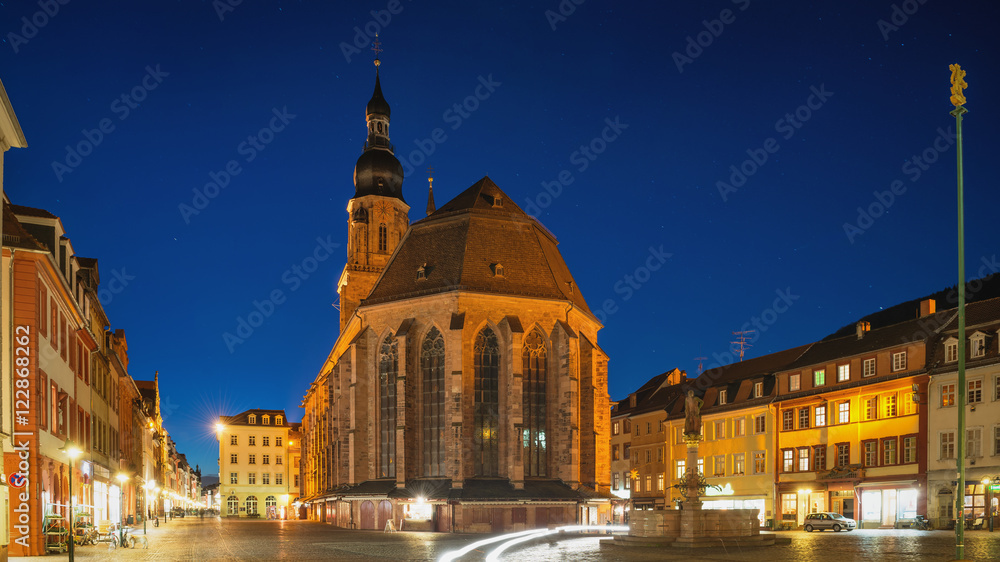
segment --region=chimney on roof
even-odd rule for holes
[[[870,332],[870,322],[866,321],[859,321],[856,325],[857,340],[863,339],[865,333]]]
[[[936,299],[925,299],[920,302],[919,317],[924,317],[936,313]]]

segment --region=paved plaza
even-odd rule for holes
[[[386,534],[380,532],[341,530],[325,524],[305,521],[256,521],[191,517],[171,521],[156,528],[148,527],[149,550],[120,549],[109,551],[106,545],[76,547],[76,557],[80,560],[297,560],[392,561],[415,560],[437,560],[441,555],[480,540],[487,536],[405,532]],[[666,549],[624,548],[600,545],[601,535],[540,539],[509,549],[501,559],[511,561],[582,561],[586,562],[675,560],[736,561],[836,561],[871,560],[879,562],[926,560],[951,560],[954,555],[954,534],[947,531],[893,531],[859,530],[848,533],[806,533],[801,531],[777,533],[779,537],[789,539],[789,544],[758,548],[700,549],[691,552]],[[975,561],[1000,560],[1000,532],[975,531],[966,533],[966,557]],[[493,546],[466,555],[460,561],[483,561]]]

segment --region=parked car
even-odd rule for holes
[[[856,521],[845,517],[842,514],[830,512],[820,512],[807,515],[804,521],[804,530],[810,532],[817,530],[831,529],[837,532],[843,530],[850,531],[856,529]]]

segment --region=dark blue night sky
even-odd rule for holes
[[[195,2],[67,2],[51,17],[34,1],[1,2],[0,74],[30,146],[7,152],[5,190],[12,201],[60,215],[78,254],[98,258],[103,285],[120,280],[104,300],[114,327],[127,331],[133,378],[150,379],[159,370],[167,428],[191,463],[216,472],[215,416],[254,407],[286,409],[291,419],[337,336],[336,284],[346,257],[346,203],[353,193],[352,174],[365,137],[364,109],[374,84],[370,33],[380,29],[383,91],[392,108],[392,138],[407,174],[404,190],[412,221],[425,216],[428,165],[433,165],[438,206],[486,175],[559,237],[561,250],[589,304],[606,324],[598,342],[610,356],[610,394],[617,400],[654,375],[677,366],[693,374],[702,355],[707,366],[728,361],[732,331],[757,328],[750,357],[814,341],[870,312],[944,288],[957,280],[954,119],[949,114],[949,64],[959,62],[969,73],[964,128],[968,276],[1000,270],[994,217],[1000,204],[996,181],[1000,90],[996,3],[931,0],[821,2],[738,0],[679,2],[319,2],[218,0]],[[259,308],[269,314],[241,342],[225,339]]]

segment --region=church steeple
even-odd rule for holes
[[[367,136],[362,154],[357,161],[354,174],[355,198],[367,195],[377,195],[391,197],[403,200],[402,185],[404,177],[402,166],[394,155],[394,148],[390,141],[389,130],[391,109],[382,92],[379,73],[380,61],[378,54],[381,50],[377,35],[373,50],[377,53],[374,62],[376,69],[376,79],[373,94],[366,107]]]
[[[366,107],[367,136],[362,154],[357,161],[354,174],[355,193],[348,203],[349,233],[347,248],[347,263],[338,284],[339,301],[342,330],[357,308],[367,296],[409,226],[408,206],[402,196],[403,168],[394,155],[394,149],[389,139],[390,107],[383,94],[380,81],[378,54],[381,50],[377,35],[374,46],[376,74],[374,91]]]

